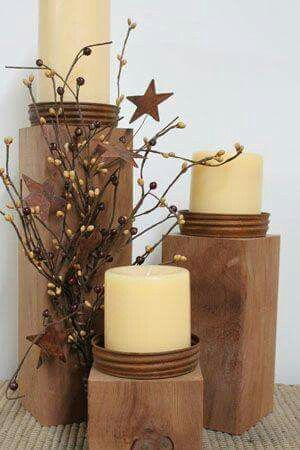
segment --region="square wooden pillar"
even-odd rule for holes
[[[192,331],[199,336],[201,345],[200,356],[200,364],[204,380],[204,427],[233,434],[241,434],[257,423],[262,418],[272,411],[273,405],[275,350],[280,240],[280,236],[269,236],[261,238],[244,239],[240,238],[214,238],[180,235],[171,235],[166,238],[163,245],[163,261],[169,261],[174,254],[185,255],[188,259],[185,267],[191,271],[192,303]]]
[[[202,434],[203,418],[202,411],[203,381],[200,369],[198,367],[194,372],[180,377],[157,380],[132,380],[106,375],[94,369],[90,372],[88,391],[88,438],[90,450],[202,450]]]
[[[54,361],[43,365],[40,369],[36,369],[39,353],[39,348],[33,348],[25,362],[19,377],[20,394],[24,396],[21,401],[24,407],[44,426],[54,426],[84,421],[86,417],[86,400],[82,380],[82,371],[76,364],[76,359],[69,361],[65,364]],[[52,309],[47,292],[47,281],[30,265],[20,248],[19,257],[19,359],[20,361],[29,345],[26,336],[37,334],[42,331],[42,312],[46,309]],[[39,182],[43,181],[51,175],[47,161],[48,151],[39,125],[20,130],[20,175],[25,174]],[[116,209],[116,217],[123,215],[128,216],[132,208],[132,168],[128,165],[121,170],[119,181],[119,194]],[[126,265],[131,264],[131,248],[129,245],[119,259],[114,261],[114,265]],[[125,134],[132,137],[132,130],[115,129],[110,140],[118,142],[119,138]],[[109,221],[110,207],[103,215],[103,227]],[[47,134],[51,138],[53,131],[52,125],[47,125]],[[103,200],[108,203],[112,191],[109,191]]]

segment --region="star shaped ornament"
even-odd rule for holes
[[[49,214],[52,209],[56,211],[62,208],[65,204],[65,200],[59,196],[55,195],[54,185],[49,179],[42,183],[38,183],[29,177],[23,174],[23,179],[29,192],[29,194],[24,200],[27,206],[35,208],[33,207],[39,206],[40,210],[40,216],[41,220],[45,222],[48,220]]]
[[[135,153],[131,150],[128,150],[124,145],[120,143],[118,144],[114,144],[107,142],[103,142],[103,143],[97,145],[98,150],[100,153],[103,159],[107,158],[112,159],[120,159],[126,163],[130,164],[131,166],[138,167],[135,161],[135,158],[141,158],[143,157]]]
[[[27,336],[26,339],[31,342],[35,343],[41,350],[37,368],[41,367],[41,365],[45,362],[56,358],[60,360],[61,362],[66,363],[66,358],[64,350],[64,347],[66,343],[66,334],[56,325],[49,325],[45,330],[43,334],[39,335],[35,335]]]
[[[154,118],[156,121],[160,121],[159,113],[158,109],[158,105],[165,101],[174,94],[172,93],[166,93],[158,94],[156,93],[155,80],[152,80],[149,85],[144,95],[142,96],[131,96],[127,97],[128,100],[136,105],[137,108],[130,121],[130,123],[135,121],[142,116],[147,114]]]

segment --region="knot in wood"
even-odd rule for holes
[[[169,437],[162,435],[153,430],[145,430],[141,437],[135,440],[130,450],[174,450],[174,445],[172,441]]]

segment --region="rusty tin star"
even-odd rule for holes
[[[43,334],[27,336],[26,339],[39,347],[41,351],[38,363],[38,368],[45,362],[49,360],[54,358],[58,358],[61,362],[66,363],[66,358],[64,350],[64,347],[66,343],[66,334],[57,326],[53,324],[48,326]]]
[[[59,196],[55,195],[54,185],[52,181],[48,179],[42,183],[38,183],[29,177],[23,174],[23,179],[30,194],[23,200],[29,207],[33,207],[40,206],[40,216],[41,220],[45,222],[48,220],[49,214],[51,210],[56,211],[62,208],[65,204],[65,200]]]
[[[153,79],[150,83],[144,95],[142,96],[130,96],[126,98],[137,106],[137,108],[130,121],[130,123],[135,121],[143,115],[147,114],[153,117],[156,121],[160,121],[159,113],[158,109],[158,105],[165,101],[174,94],[172,93],[166,93],[158,94],[156,93],[155,80]]]

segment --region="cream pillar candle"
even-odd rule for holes
[[[139,353],[160,352],[188,348],[191,344],[190,275],[188,270],[182,268],[167,266],[129,266],[110,269],[105,273],[105,345],[108,349],[117,351]]]
[[[77,52],[86,45],[110,40],[110,0],[39,0],[39,55],[50,67],[54,67],[61,75],[65,76]],[[80,101],[84,102],[109,103],[110,64],[109,57],[110,53],[109,46],[93,48],[90,56],[82,58],[70,79],[70,84],[74,87],[78,76],[85,78],[86,82],[81,89]],[[51,80],[47,79],[42,72],[39,74],[37,100],[41,102],[53,101],[53,93]],[[65,101],[76,101],[66,88]]]
[[[244,153],[231,162],[222,166],[215,168],[200,166],[195,166],[192,171],[190,201],[190,212],[217,214],[261,214],[262,196],[263,160],[260,155],[251,153]],[[216,152],[198,152],[193,155],[193,160],[199,160],[205,157],[215,154]],[[233,155],[228,152],[223,158]]]

